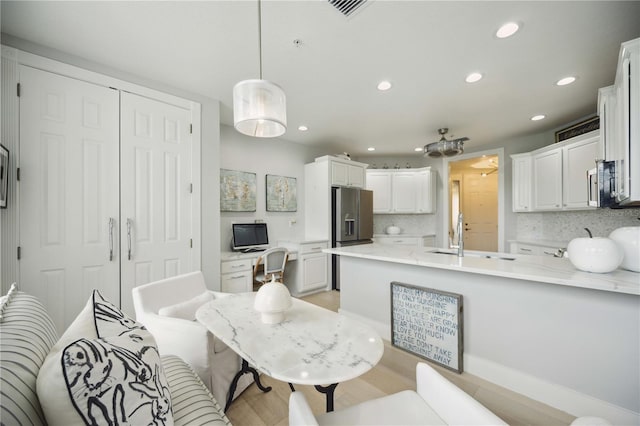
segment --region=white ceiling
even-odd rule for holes
[[[565,2],[477,1],[371,1],[349,18],[343,16],[325,0],[289,1],[262,0],[263,77],[281,85],[287,94],[288,130],[282,139],[360,156],[372,145],[380,155],[423,155],[412,150],[439,139],[437,128],[450,127],[449,137],[470,137],[464,147],[469,151],[512,138],[553,129],[596,112],[597,89],[613,83],[620,43],[640,36],[640,1],[569,1]],[[171,86],[221,100],[221,122],[232,125],[232,87],[239,80],[258,77],[258,24],[257,1],[167,1],[115,2],[75,1],[69,2],[1,1],[2,32],[16,37]],[[498,39],[493,35],[501,24],[513,20],[522,24],[521,30],[509,39]],[[486,76],[476,84],[464,83],[466,74],[478,70]],[[555,81],[568,75],[578,76],[574,85],[555,87]],[[375,85],[384,78],[395,85],[387,92],[378,92]],[[549,118],[536,122],[529,121],[534,114],[544,114]],[[310,129],[305,134],[296,129],[302,123]],[[301,40],[300,48],[293,45],[296,39]]]

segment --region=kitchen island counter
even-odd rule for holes
[[[376,244],[368,244],[345,247],[326,249],[325,252],[342,256],[359,258],[441,269],[455,270],[477,274],[488,275],[574,287],[636,295],[640,295],[640,273],[618,269],[610,273],[601,274],[578,271],[567,258],[556,258],[548,256],[519,255],[503,253],[492,253],[465,251],[465,256],[460,258],[452,254],[435,254],[436,247],[407,247]],[[495,256],[494,258],[480,257],[483,254]]]
[[[340,257],[340,313],[353,316],[375,327],[384,338],[391,341],[392,334],[391,323],[390,283],[394,282],[461,295],[463,302],[463,362],[465,371],[577,416],[593,415],[605,418],[614,424],[640,424],[640,290],[640,274],[621,269],[605,275],[577,271],[567,259],[549,257],[492,253],[496,258],[475,257],[478,253],[469,252],[461,259],[455,255],[431,253],[437,248],[402,247],[368,244],[324,250]]]

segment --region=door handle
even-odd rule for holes
[[[128,260],[132,260],[132,252],[131,237],[131,233],[133,224],[133,220],[129,218],[127,218],[127,231],[128,251]]]
[[[113,244],[114,246],[113,236],[114,220],[113,218],[109,218],[108,224],[109,242],[109,261],[113,261],[114,257],[113,252]]]

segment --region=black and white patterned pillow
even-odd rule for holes
[[[123,313],[115,306],[103,298],[98,291],[94,291],[88,303],[92,315],[79,315],[77,321],[92,321],[97,335],[78,336],[58,352],[49,354],[57,361],[57,365],[46,365],[47,371],[41,373],[53,378],[40,386],[40,376],[38,388],[52,397],[44,396],[48,401],[42,403],[49,424],[58,424],[117,425],[173,425],[169,388],[154,339],[144,327]],[[86,325],[81,325],[73,329],[83,329]],[[46,388],[54,385],[54,389]]]

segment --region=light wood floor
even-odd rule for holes
[[[467,373],[459,375],[436,366],[439,372],[511,425],[542,425],[546,426],[559,425],[569,425],[575,417],[553,408],[515,393]],[[368,400],[407,389],[415,389],[415,365],[421,359],[385,343],[385,352],[381,361],[374,369],[356,379],[339,384],[335,392],[335,410]],[[273,387],[272,391],[263,394],[254,383],[236,399],[226,413],[234,426],[288,425],[288,399],[291,392],[287,383],[277,381],[265,375],[261,375],[262,383]],[[307,301],[337,312],[339,305],[339,293],[334,291],[321,293],[303,298]],[[315,414],[325,411],[325,397],[310,386],[296,386],[296,391],[303,391]]]

